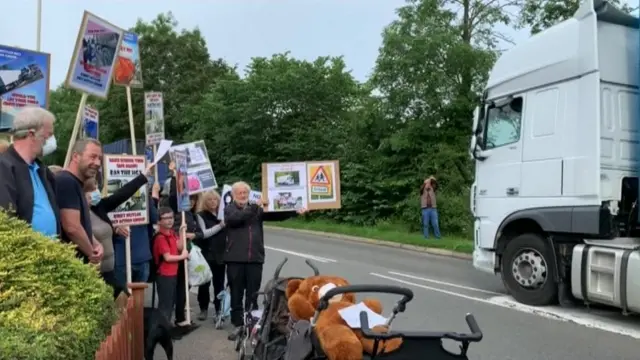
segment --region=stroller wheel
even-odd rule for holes
[[[245,352],[244,347],[241,347],[238,354],[238,360],[248,360],[248,357],[245,356]]]
[[[235,340],[235,351],[239,352],[242,347],[242,343],[244,340],[244,335],[245,331],[244,326],[241,331],[238,335]]]

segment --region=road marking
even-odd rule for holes
[[[387,272],[393,275],[404,277],[415,280],[419,280],[436,284],[457,288],[494,295],[500,296],[505,294],[492,291],[461,285],[451,283],[433,279],[421,277],[403,273],[392,271]]]
[[[486,299],[458,293],[451,291],[416,283],[393,277],[372,272],[370,275],[392,281],[457,297],[477,302],[510,309],[521,312],[539,316],[563,322],[568,322],[612,333],[628,336],[636,339],[640,339],[640,329],[636,327],[632,327],[621,322],[610,321],[606,322],[599,318],[593,315],[574,311],[549,307],[534,307],[518,303],[508,296],[497,296]]]
[[[269,246],[265,246],[265,248],[270,250],[279,252],[308,259],[309,259],[324,263],[337,263],[337,260],[322,257],[314,255],[297,252]]]

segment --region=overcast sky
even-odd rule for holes
[[[326,55],[343,55],[348,66],[358,80],[365,80],[372,70],[381,40],[381,30],[395,18],[395,9],[403,4],[403,0],[154,0],[43,0],[42,17],[42,51],[52,54],[51,87],[55,88],[64,81],[83,12],[87,10],[125,29],[133,26],[138,18],[149,21],[156,17],[158,13],[172,11],[179,23],[179,27],[190,29],[199,27],[205,38],[212,57],[221,57],[243,69],[253,56],[269,56],[278,52],[291,51],[292,55],[299,58],[310,59]],[[36,0],[9,1],[3,0],[0,27],[0,44],[36,49]],[[506,29],[508,33],[519,42],[527,37],[527,31],[516,32]]]

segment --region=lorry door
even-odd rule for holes
[[[497,229],[504,217],[510,214],[514,208],[520,207],[521,197],[522,136],[522,124],[524,111],[526,106],[524,94],[512,96],[510,101],[503,102],[500,107],[491,105],[486,109],[485,119],[480,121],[483,125],[483,137],[481,141],[483,150],[484,160],[476,162],[476,175],[475,196],[476,209],[475,240],[476,246],[487,249],[493,249]]]

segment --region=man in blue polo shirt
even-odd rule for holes
[[[55,195],[54,177],[50,170],[42,164],[38,157],[48,155],[56,151],[56,140],[54,134],[54,128],[55,116],[48,111],[39,107],[26,107],[15,115],[12,131],[15,142],[4,153],[0,154],[0,208],[10,212],[31,225],[34,230],[53,238],[58,238],[60,231],[59,213]]]

